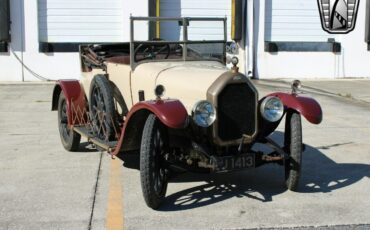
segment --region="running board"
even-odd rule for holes
[[[93,134],[87,126],[76,126],[78,127],[73,127],[73,130],[77,133],[86,138],[87,138],[88,142],[89,142],[102,149],[106,151],[110,152],[116,147],[118,142],[116,141],[112,141],[108,142],[100,139],[94,136]]]

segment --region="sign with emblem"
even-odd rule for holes
[[[336,34],[345,34],[350,32],[354,30],[356,22],[359,0],[318,0],[318,4],[321,18],[322,28],[329,33]]]

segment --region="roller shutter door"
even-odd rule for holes
[[[228,26],[227,30],[228,40],[231,40],[230,32],[231,30],[231,0],[203,0],[201,1],[197,0],[160,0],[160,17],[165,17],[227,17],[227,22]],[[188,34],[191,35],[193,40],[198,39],[217,39],[223,36],[221,31],[223,27],[222,23],[217,23],[207,22],[205,23],[194,23],[194,26],[190,25],[190,28],[193,30]],[[181,35],[175,35],[173,26],[168,26],[168,23],[162,23],[160,29],[161,37],[165,39],[176,39],[178,40]]]
[[[38,18],[39,38],[40,42],[57,43],[76,42],[74,43],[89,42],[122,42],[124,37],[123,26],[123,0],[38,0]]]
[[[333,38],[334,36],[325,32],[322,28],[320,18],[317,0],[266,0],[265,11],[265,41],[281,41],[304,42],[326,42],[329,38]]]

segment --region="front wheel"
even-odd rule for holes
[[[303,143],[302,142],[302,132],[301,117],[299,113],[295,112],[288,112],[286,117],[285,134],[284,143],[286,151],[288,152],[289,158],[285,160],[284,164],[285,170],[285,182],[288,189],[292,191],[297,191],[301,172]]]
[[[104,141],[112,141],[116,138],[115,135],[115,128],[116,114],[111,86],[107,78],[103,75],[96,75],[93,79],[91,84],[90,91],[90,100],[89,105],[92,124],[93,133],[100,139]]]
[[[68,126],[68,118],[67,105],[65,96],[63,92],[61,92],[59,96],[58,107],[58,124],[61,141],[64,148],[69,151],[77,151],[79,147],[81,136]]]
[[[164,165],[164,156],[166,152],[168,144],[167,139],[166,130],[162,123],[157,119],[155,115],[152,114],[148,116],[145,124],[143,133],[142,138],[140,154],[140,165],[141,185],[144,198],[146,203],[149,207],[153,209],[157,209],[164,199],[165,197],[168,182],[167,179],[168,172]]]

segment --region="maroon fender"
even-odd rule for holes
[[[319,124],[322,122],[323,116],[321,107],[317,101],[312,98],[300,96],[299,95],[284,93],[273,93],[267,96],[275,96],[281,99],[286,109],[291,109],[295,110],[301,114],[310,122],[314,124]]]
[[[165,125],[170,128],[177,129],[185,128],[187,124],[188,119],[188,115],[186,109],[180,101],[176,100],[162,100],[158,101],[150,101],[140,102],[133,106],[127,116],[123,127],[121,133],[117,146],[114,151],[112,155],[117,155],[120,151],[125,143],[125,139],[133,139],[125,136],[137,135],[139,134],[141,139],[141,132],[134,132],[137,134],[130,134],[131,129],[139,130],[143,128],[146,120],[141,120],[138,124],[132,125],[132,120],[135,120],[136,115],[143,111],[147,115],[151,113],[155,114],[160,121]],[[146,119],[147,116],[142,116]]]
[[[150,101],[140,102],[133,106],[129,113],[127,117],[127,121],[129,121],[130,115],[134,114],[138,111],[144,109],[148,110],[156,115],[160,120],[164,124],[168,127],[172,128],[177,129],[185,127],[187,120],[188,115],[186,109],[180,101],[176,100],[161,100],[159,101]]]
[[[85,97],[85,93],[78,80],[60,80],[57,81],[53,91],[52,110],[54,111],[58,109],[58,103],[59,95],[62,90],[66,98],[67,107],[68,121],[68,125],[85,124],[87,121],[87,112],[86,110],[87,106]]]

